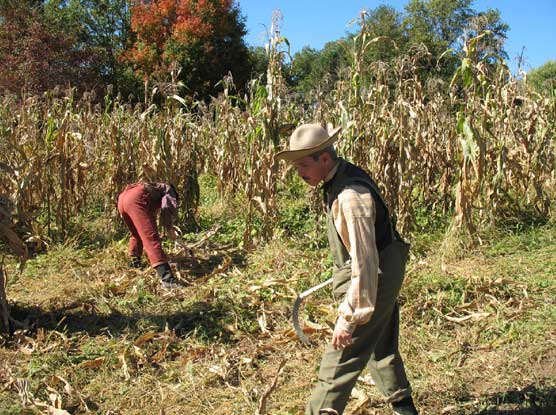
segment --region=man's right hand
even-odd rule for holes
[[[337,350],[343,349],[353,343],[352,337],[351,333],[345,330],[336,327],[334,330],[332,340],[332,345],[336,351]]]

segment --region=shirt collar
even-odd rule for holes
[[[336,162],[336,163],[326,176],[324,180],[324,183],[328,183],[331,179],[332,180],[338,170],[340,164],[338,159]]]

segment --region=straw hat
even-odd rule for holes
[[[280,152],[275,155],[275,160],[281,160],[294,161],[315,153],[328,147],[337,140],[339,131],[342,129],[338,127],[329,132],[318,124],[303,124],[294,131],[290,137],[289,144],[289,150],[285,150]]]

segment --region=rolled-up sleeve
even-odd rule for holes
[[[339,308],[339,315],[336,325],[352,334],[356,327],[369,321],[375,308],[378,284],[379,260],[376,243],[374,223],[376,212],[373,198],[369,190],[362,185],[352,185],[342,191],[332,205],[332,212],[335,226],[338,233],[351,258],[351,284]]]

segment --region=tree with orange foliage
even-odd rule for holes
[[[237,85],[241,88],[248,78],[248,50],[243,39],[246,33],[244,19],[233,0],[139,0],[134,2],[131,9],[131,29],[134,39],[132,47],[123,54],[123,59],[133,65],[136,72],[145,82],[169,80],[172,69],[175,83],[179,81],[183,83],[187,95],[205,99],[218,91],[216,85],[224,76],[231,72]],[[176,78],[175,64],[182,68]]]

